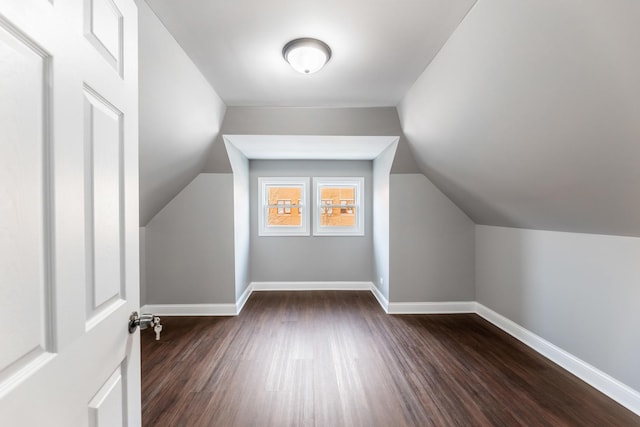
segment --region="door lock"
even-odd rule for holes
[[[131,314],[129,319],[128,328],[129,333],[134,333],[138,326],[143,330],[149,328],[153,328],[156,335],[156,340],[160,340],[160,334],[163,328],[160,323],[161,321],[160,317],[148,313],[144,313],[141,315],[134,311]]]

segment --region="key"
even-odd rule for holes
[[[160,340],[160,335],[163,328],[161,324],[160,323],[156,323],[154,327],[154,331],[156,335],[156,340]]]

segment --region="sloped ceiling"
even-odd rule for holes
[[[139,141],[140,225],[145,226],[152,217],[200,173],[206,162],[207,156],[220,128],[226,107],[216,93],[154,14],[144,2],[139,1]]]
[[[477,223],[527,228],[606,234],[640,236],[640,24],[640,2],[633,0],[602,1],[598,0],[479,0],[434,60],[403,99],[398,108],[402,127],[423,172]]]
[[[237,106],[225,127],[241,130],[256,128],[255,119],[271,116],[263,110],[239,108],[248,106],[329,107],[397,106],[408,153],[413,153],[419,169],[478,224],[592,233],[640,236],[640,48],[639,2],[635,0],[487,0],[431,1],[369,2],[362,0],[319,2],[280,0],[276,2],[197,0],[186,3],[167,0],[147,0],[226,104]],[[216,136],[225,106],[221,102],[199,144],[175,157],[168,145],[164,156],[151,161],[155,174],[147,174],[149,206],[144,212],[152,212],[168,200],[200,170],[228,170],[225,153],[208,139]],[[335,55],[324,71],[312,76],[296,75],[279,56],[283,43],[299,36],[317,36],[331,44]],[[276,112],[283,117],[312,116],[304,107]],[[150,140],[157,145],[166,135],[156,119]],[[141,170],[147,155],[154,159],[154,145],[141,149]]]

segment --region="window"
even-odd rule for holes
[[[363,197],[364,178],[358,177],[333,178],[323,177],[313,179],[314,187],[315,208],[313,235],[337,236],[348,235],[364,235],[364,220]]]
[[[340,201],[341,209],[341,214],[346,215],[353,215],[353,207],[354,201],[355,200],[352,199],[348,200],[342,200]]]
[[[287,177],[258,177],[259,189],[259,232],[259,236],[286,236],[293,235],[302,236],[309,235],[309,224],[308,217],[305,213],[304,207],[308,202],[308,196],[309,178]]]
[[[321,214],[325,216],[331,216],[333,213],[333,200],[331,199],[323,199],[321,202]]]
[[[278,199],[277,202],[277,214],[278,216],[283,215],[290,215],[291,213],[291,200],[286,200]]]

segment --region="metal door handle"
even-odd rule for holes
[[[141,330],[149,328],[153,328],[156,335],[156,340],[160,340],[160,334],[163,328],[160,323],[161,321],[160,317],[148,313],[144,313],[141,315],[134,311],[131,314],[129,319],[128,328],[129,333],[134,333],[138,326],[139,326]]]

